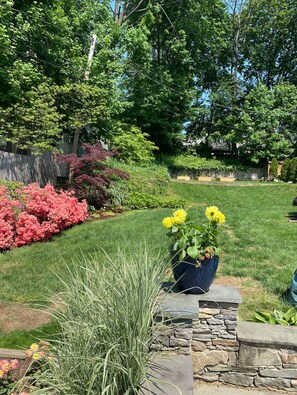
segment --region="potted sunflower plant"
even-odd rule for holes
[[[172,217],[167,217],[163,219],[163,225],[169,232],[168,234],[173,240],[171,247],[171,259],[174,277],[180,290],[186,293],[199,294],[208,292],[216,273],[219,261],[219,254],[221,250],[218,243],[218,225],[225,223],[225,215],[215,206],[208,206],[205,211],[206,221],[199,226],[189,219],[185,210],[181,209],[174,211]]]

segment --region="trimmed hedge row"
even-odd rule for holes
[[[196,155],[190,154],[181,154],[183,155],[171,156],[162,155],[158,159],[159,162],[167,167],[170,172],[193,171],[198,174],[205,170],[227,171],[242,170],[246,170],[247,166],[244,165],[237,160],[232,158],[216,159],[209,159],[200,157]]]

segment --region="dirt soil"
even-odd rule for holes
[[[262,284],[258,281],[247,277],[224,276],[219,277],[214,280],[214,284],[216,284],[228,286],[234,286],[238,288],[242,298],[246,298],[251,296],[254,292],[258,292],[263,288]]]
[[[39,309],[31,308],[24,304],[0,302],[0,331],[4,332],[8,332],[16,330],[31,330],[37,328],[50,322],[51,321],[53,312],[58,310],[57,301],[52,301],[51,305],[44,309]]]

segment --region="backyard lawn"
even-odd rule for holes
[[[266,310],[270,311],[274,308],[280,309],[284,307],[279,298],[286,289],[297,266],[296,250],[297,230],[297,223],[290,223],[286,217],[289,212],[293,211],[292,200],[297,194],[296,184],[255,184],[251,186],[208,185],[172,182],[171,187],[174,193],[187,200],[189,216],[203,220],[206,205],[217,205],[226,216],[226,224],[220,228],[220,240],[224,253],[220,259],[220,265],[217,281],[223,284],[239,286],[244,298],[240,313],[240,319],[250,319],[254,310]],[[49,306],[50,300],[61,288],[61,278],[67,278],[67,266],[79,265],[85,255],[97,255],[99,263],[106,259],[105,251],[113,257],[123,249],[131,250],[140,248],[145,244],[152,250],[161,250],[163,254],[167,254],[170,241],[160,221],[171,213],[171,209],[156,209],[154,210],[130,211],[113,218],[102,221],[91,221],[74,227],[55,237],[51,241],[23,247],[0,255],[0,301],[11,303],[12,308],[17,303],[24,303],[35,309],[42,304]],[[26,340],[27,334],[21,331],[17,332],[0,332],[0,347],[22,346],[30,343],[32,339]],[[46,333],[53,331],[54,325],[46,325]],[[6,317],[0,316],[1,324]],[[34,331],[34,336],[38,336],[38,332]]]

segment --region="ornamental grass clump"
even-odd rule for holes
[[[196,260],[198,267],[202,261],[209,259],[219,254],[220,250],[217,239],[218,233],[217,227],[225,222],[225,215],[215,206],[210,206],[206,208],[205,214],[207,221],[200,226],[197,225],[192,221],[187,218],[187,212],[181,208],[173,212],[173,216],[164,218],[163,221],[163,226],[169,230],[168,235],[173,237],[172,251],[176,254],[179,254],[179,260],[181,261],[188,256]]]
[[[96,395],[100,394],[111,395],[125,394],[130,395],[138,394],[141,382],[145,379],[147,368],[152,356],[150,349],[154,325],[153,320],[157,298],[167,265],[166,261],[159,256],[152,256],[142,247],[137,253],[128,255],[122,252],[115,259],[105,256],[105,263],[89,258],[73,271],[69,271],[69,278],[64,284],[65,289],[61,296],[62,300],[60,309],[56,316],[61,328],[59,340],[53,343],[51,349],[53,358],[48,361],[48,370],[38,376],[39,385],[43,389],[33,393],[60,395]]]

